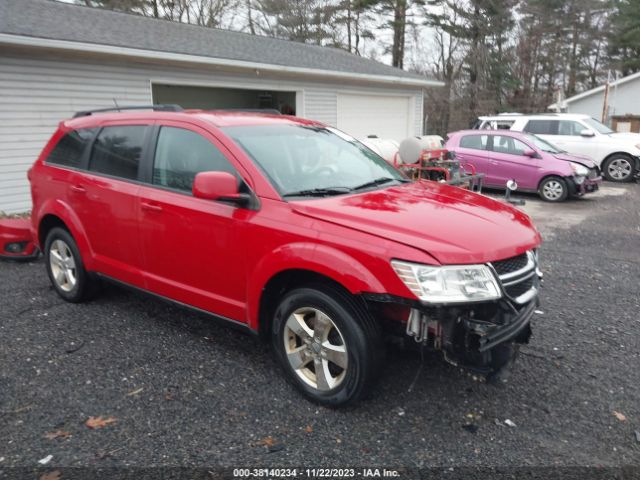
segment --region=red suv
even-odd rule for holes
[[[356,401],[370,388],[380,370],[386,337],[397,334],[443,351],[449,361],[493,376],[509,363],[520,344],[530,337],[529,323],[538,302],[539,274],[536,250],[542,239],[525,214],[505,204],[465,190],[431,182],[412,182],[364,145],[334,128],[300,118],[253,112],[185,111],[173,106],[154,106],[147,111],[83,112],[63,122],[29,172],[33,197],[32,232],[45,256],[47,273],[60,297],[75,303],[88,298],[100,280],[110,280],[205,313],[267,338],[288,378],[311,399],[332,407]]]

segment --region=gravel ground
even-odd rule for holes
[[[65,304],[50,287],[42,261],[24,264],[0,262],[0,478],[5,467],[32,467],[51,454],[47,467],[189,466],[198,467],[302,466],[480,467],[640,466],[640,336],[640,184],[603,188],[604,194],[559,205],[542,204],[529,195],[527,207],[546,239],[541,257],[545,274],[541,312],[535,317],[533,341],[523,349],[507,383],[497,386],[487,385],[443,361],[438,354],[426,354],[421,367],[420,355],[392,348],[379,385],[371,399],[349,410],[333,411],[305,401],[285,382],[266,348],[254,338],[138,294],[109,286],[90,304]],[[114,417],[116,422],[94,431],[84,425],[91,416]],[[47,439],[45,433],[63,431],[63,437]]]

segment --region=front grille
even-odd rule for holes
[[[523,296],[529,292],[535,295],[535,289],[537,286],[537,263],[535,254],[531,252],[514,257],[494,262],[492,264],[497,274],[505,292],[514,302],[523,304],[533,298],[531,295]]]
[[[525,280],[519,283],[506,287],[505,286],[505,290],[509,296],[515,299],[516,298],[530,290],[534,285],[534,281],[533,277]]]
[[[518,256],[495,262],[492,263],[498,275],[503,275],[511,273],[525,268],[528,262],[528,258],[526,254],[523,254]]]

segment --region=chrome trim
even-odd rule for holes
[[[502,282],[503,284],[504,287],[508,287],[513,285],[517,285],[517,284],[529,279],[530,278],[536,274],[536,270],[532,269],[531,271],[523,276],[516,279],[510,282]]]
[[[527,251],[526,254],[528,260],[526,266],[516,271],[502,275],[498,275],[491,263],[491,267],[498,277],[503,295],[511,300],[518,305],[522,305],[527,303],[537,296],[539,291],[536,285],[534,285],[527,291],[515,298],[514,298],[507,294],[506,288],[519,284],[537,275],[541,278],[542,277],[541,272],[539,273],[537,258],[537,253],[532,251]]]
[[[536,266],[536,262],[533,254],[531,251],[527,251],[526,253],[528,261],[526,266],[519,270],[502,275],[498,275],[501,281],[508,280],[511,278],[515,277],[527,272]]]
[[[523,304],[527,303],[535,297],[538,293],[538,289],[534,286],[529,290],[521,295],[515,298],[514,301],[515,302],[519,304]]]

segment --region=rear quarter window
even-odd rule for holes
[[[46,163],[56,165],[75,168],[80,168],[84,153],[95,133],[97,129],[79,129],[67,133],[61,138],[46,159]]]

